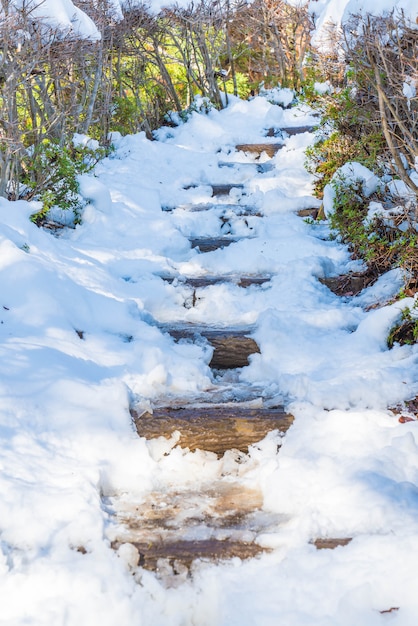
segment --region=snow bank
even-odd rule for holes
[[[332,24],[339,26],[345,22],[353,15],[363,14],[381,15],[395,11],[395,13],[403,13],[406,18],[410,20],[411,24],[416,24],[417,8],[415,0],[378,0],[371,5],[364,0],[312,0],[309,4],[309,9],[315,20],[315,31],[312,38],[312,43],[319,48],[323,47],[327,47],[327,27]]]

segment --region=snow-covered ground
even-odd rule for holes
[[[337,298],[317,278],[359,269],[344,246],[328,238],[328,225],[308,225],[295,211],[313,205],[310,176],[303,170],[304,150],[314,137],[309,133],[285,139],[285,147],[273,158],[274,169],[259,174],[251,159],[233,150],[236,143],[259,141],[267,128],[303,125],[313,119],[304,107],[285,111],[260,97],[247,102],[233,99],[226,111],[193,115],[187,125],[159,130],[158,141],[150,142],[143,134],[115,139],[116,152],[81,182],[82,193],[89,201],[82,224],[56,237],[32,224],[27,217],[37,208],[24,202],[0,201],[1,366],[0,393],[0,556],[1,624],[48,626],[278,626],[334,626],[415,625],[418,608],[415,579],[418,544],[418,423],[402,423],[386,408],[418,394],[418,349],[410,346],[386,348],[385,336],[402,308],[398,303],[366,311],[367,305],[387,300],[401,288],[401,276],[393,271],[357,297]],[[278,513],[282,523],[257,541],[275,550],[251,561],[196,565],[192,578],[176,588],[167,588],[152,574],[130,565],[128,551],[115,552],[110,546],[112,524],[102,497],[130,494],[139,500],[163,484],[167,490],[199,485],[229,474],[263,491],[265,510]],[[187,451],[137,438],[130,419],[129,404],[144,408],[161,399],[209,396],[217,385],[208,366],[212,353],[208,346],[175,341],[158,326],[169,321],[252,326],[261,350],[240,373],[240,384],[263,390],[264,398],[281,398],[296,418],[278,453],[274,434],[252,449],[246,461],[218,460],[214,454]],[[234,190],[227,201],[256,205],[264,217],[236,217],[231,213],[227,232],[244,238],[225,249],[203,254],[190,247],[189,236],[220,235],[218,212],[194,213],[179,209],[168,213],[163,208],[210,201],[209,183],[243,182],[245,191]],[[227,273],[272,273],[271,282],[244,290],[233,284],[215,285],[202,290],[194,307],[185,306],[191,292],[185,284],[163,282],[161,275],[199,276]],[[318,537],[354,537],[348,546],[318,552],[309,540]],[[219,168],[217,163],[242,161],[241,166]]]

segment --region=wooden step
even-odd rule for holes
[[[221,168],[225,167],[229,168],[234,169],[234,168],[239,169],[243,168],[253,170],[255,169],[258,173],[265,173],[273,170],[275,167],[274,163],[268,161],[264,163],[248,162],[238,162],[222,161],[217,164]]]
[[[200,203],[196,204],[188,203],[190,204],[185,204],[174,207],[168,207],[166,206],[162,207],[162,211],[170,212],[177,209],[192,212],[200,212],[212,210],[216,211],[220,211],[221,215],[227,212],[232,212],[239,216],[261,216],[260,210],[256,207],[248,205],[236,204],[230,204]]]
[[[352,296],[358,294],[366,287],[372,284],[376,280],[376,276],[372,273],[364,272],[353,272],[348,274],[335,277],[318,278],[320,282],[328,287],[334,294],[341,296]]]
[[[262,285],[271,280],[271,275],[235,275],[191,277],[181,276],[159,275],[165,281],[171,283],[177,280],[182,284],[189,286],[193,289],[203,288],[224,283],[231,283],[243,288],[254,286]]]
[[[257,536],[262,533],[277,530],[277,526],[283,521],[283,516],[262,511],[263,499],[261,491],[249,488],[234,480],[220,478],[203,485],[193,486],[181,490],[153,491],[137,503],[122,496],[103,503],[116,523],[109,532],[112,548],[117,549],[124,544],[135,546],[133,566],[138,565],[169,577],[190,569],[194,560],[218,562],[237,557],[243,559],[252,558],[264,550],[256,542]]]
[[[239,542],[230,539],[218,540],[214,539],[192,540],[188,541],[179,539],[177,541],[156,543],[144,542],[129,542],[138,550],[138,560],[137,565],[149,571],[158,572],[163,568],[166,575],[174,575],[185,574],[191,569],[193,562],[197,560],[220,563],[237,557],[242,560],[252,558],[267,550],[254,543]],[[118,542],[112,542],[112,548],[117,549],[122,545]]]
[[[243,190],[245,186],[241,183],[221,184],[214,183],[210,183],[204,186],[210,186],[212,189],[212,196],[216,197],[219,196],[224,196],[228,195],[232,189],[238,189]],[[200,185],[196,184],[191,184],[193,185],[188,185],[183,188],[186,190],[196,188]]]
[[[281,137],[285,134],[290,137],[307,132],[312,132],[314,127],[315,126],[309,125],[305,125],[303,126],[299,126],[279,128],[271,128],[267,131],[266,136],[269,137]]]
[[[310,218],[314,220],[316,220],[318,216],[319,211],[319,207],[314,207],[310,208],[307,208],[298,210],[297,212],[298,216],[305,218]]]
[[[240,190],[244,189],[244,185],[242,184],[212,184],[212,193],[214,197],[229,195],[230,191],[233,189],[240,189]]]
[[[212,359],[209,365],[211,368],[220,370],[241,368],[247,366],[249,363],[248,357],[252,354],[260,352],[258,345],[252,338],[248,336],[252,331],[251,329],[216,329],[211,327],[195,326],[190,324],[183,326],[175,326],[171,327],[160,325],[161,329],[169,333],[172,337],[178,341],[182,339],[189,339],[193,340],[199,337],[204,337],[214,348]]]
[[[352,538],[318,538],[312,541],[317,549],[335,549],[336,547],[348,545],[352,540]]]
[[[235,146],[236,150],[241,151],[248,153],[260,155],[264,152],[270,157],[274,157],[277,152],[284,147],[284,143],[258,143],[256,144],[239,144]]]
[[[209,404],[179,408],[164,407],[154,409],[152,413],[146,412],[139,416],[133,408],[131,412],[137,432],[142,437],[149,439],[163,436],[167,438],[171,437],[176,430],[180,433],[179,445],[192,451],[199,449],[214,452],[220,457],[229,449],[236,449],[246,453],[249,446],[263,439],[270,431],[275,430],[286,432],[293,422],[294,417],[284,412],[283,407],[275,408],[250,408],[237,404],[230,403],[225,405],[213,405]]]
[[[226,237],[208,237],[196,238],[190,239],[191,244],[192,248],[198,248],[201,253],[205,253],[219,249],[222,249],[238,241],[240,239],[224,236]]]

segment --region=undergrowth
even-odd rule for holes
[[[387,344],[389,348],[393,347],[395,343],[406,344],[410,345],[418,342],[418,300],[412,308],[406,307],[402,312],[400,321],[392,327],[388,335]]]
[[[42,209],[31,216],[31,220],[39,226],[45,224],[53,211],[58,210],[71,213],[70,220],[74,225],[80,223],[84,202],[79,193],[79,187],[78,176],[92,170],[97,163],[109,153],[109,148],[95,147],[71,143],[65,145],[49,140],[44,140],[34,151],[29,151],[25,160],[25,173],[22,181],[25,189],[25,199],[39,200],[42,204]]]

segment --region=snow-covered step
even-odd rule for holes
[[[287,137],[293,136],[307,132],[312,132],[314,127],[315,126],[309,125],[305,125],[301,126],[297,126],[280,128],[269,128],[266,134],[266,137],[284,137],[289,136]]]
[[[235,213],[238,216],[261,216],[260,209],[254,206],[242,204],[206,203],[189,203],[178,205],[173,207],[165,206],[161,207],[163,211],[170,212],[178,209],[191,212],[203,212],[211,210],[219,211],[221,215],[231,211]]]
[[[285,412],[283,407],[267,408],[263,407],[255,408],[237,403],[227,403],[222,405],[205,404],[193,406],[175,407],[163,407],[138,415],[135,410],[131,411],[138,434],[147,439],[154,439],[160,437],[171,438],[175,432],[179,433],[178,445],[184,448],[188,448],[192,451],[198,449],[216,453],[220,458],[226,451],[234,449],[247,453],[249,446],[262,440],[270,431],[277,430],[283,433],[287,431],[293,422],[293,416]]]
[[[214,349],[210,365],[211,368],[221,370],[242,368],[249,364],[249,355],[260,352],[258,345],[250,335],[254,328],[236,329],[221,329],[188,324],[186,325],[176,325],[171,327],[162,325],[160,327],[171,335],[177,341],[182,339],[197,340],[204,338],[212,345]]]
[[[245,275],[229,274],[231,275],[211,276],[212,275],[194,277],[166,275],[161,275],[161,277],[165,282],[173,283],[177,282],[183,285],[189,286],[194,289],[203,288],[223,283],[231,283],[243,288],[246,288],[252,286],[262,285],[271,280],[271,275]]]
[[[230,194],[231,190],[235,189],[242,190],[244,189],[244,184],[240,183],[231,183],[227,184],[219,183],[210,183],[204,185],[212,188],[212,196],[215,197],[222,196],[226,196]],[[191,184],[193,185],[188,185],[183,188],[186,190],[194,188],[200,186],[197,184]]]
[[[251,162],[227,161],[220,161],[217,165],[221,168],[225,168],[223,167],[240,170],[243,169],[254,170],[258,173],[266,173],[271,171],[274,169],[275,165],[269,161],[263,163]]]
[[[271,531],[277,531],[278,526],[285,521],[283,516],[262,511],[263,497],[259,490],[249,488],[227,476],[223,478],[183,489],[152,491],[145,500],[136,501],[127,495],[104,502],[104,508],[109,510],[113,523],[108,532],[112,547],[120,552],[133,566],[137,565],[156,572],[159,578],[170,586],[176,581],[181,582],[189,576],[195,560],[218,562],[235,558],[246,559],[256,556],[266,550],[256,543],[258,535]]]
[[[235,238],[228,236],[223,237],[198,237],[190,239],[191,244],[192,248],[198,248],[201,253],[210,252],[215,250],[224,248],[240,240],[239,238]]]
[[[238,144],[235,146],[236,150],[252,154],[260,155],[265,152],[269,157],[274,157],[277,152],[284,147],[284,143],[255,143],[253,144]]]

